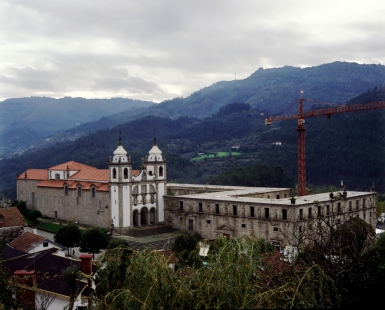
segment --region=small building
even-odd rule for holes
[[[80,260],[76,260],[57,255],[57,249],[51,248],[35,253],[23,255],[10,259],[5,262],[5,266],[13,275],[12,280],[15,284],[17,288],[16,293],[16,298],[21,298],[33,306],[36,307],[44,301],[48,304],[47,310],[51,310],[62,309],[69,305],[72,295],[75,288],[75,297],[74,309],[86,309],[90,301],[90,296],[94,290],[93,277],[96,269],[92,262],[92,254],[85,254],[80,256]],[[74,288],[72,288],[67,279],[63,276],[62,271],[71,266],[75,266],[79,271],[79,277]]]
[[[6,208],[0,208],[0,239],[6,242],[10,242],[22,234],[27,224],[22,215],[17,207],[8,207]]]
[[[47,238],[28,232],[25,232],[8,244],[14,249],[28,253],[35,253],[44,250],[48,249],[53,248],[57,249],[57,255],[65,257],[67,248]]]

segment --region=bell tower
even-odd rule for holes
[[[121,138],[120,136],[118,147],[113,153],[114,156],[109,160],[109,179],[111,203],[111,218],[112,222],[116,228],[128,227],[132,224],[130,222],[131,196],[131,188],[130,184],[132,179],[132,165],[131,158],[127,157],[127,153],[123,147],[121,142]]]
[[[166,161],[164,156],[162,156],[162,152],[157,145],[156,138],[154,138],[153,146],[150,151],[144,163],[148,175],[155,176],[156,191],[157,199],[157,212],[158,222],[164,222],[164,200],[163,196],[165,195],[167,179]]]

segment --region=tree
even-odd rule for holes
[[[32,210],[27,213],[27,217],[30,221],[35,222],[36,222],[38,217],[42,217],[42,215],[40,211],[38,210]]]
[[[106,229],[93,227],[88,229],[83,233],[80,244],[80,251],[82,252],[86,252],[91,253],[94,255],[95,253],[99,253],[101,249],[105,249],[108,247],[109,243],[109,238]]]
[[[69,285],[71,289],[70,303],[66,308],[66,309],[71,310],[73,309],[74,303],[79,292],[79,281],[81,278],[80,272],[76,263],[71,263],[71,265],[61,270],[61,276],[66,280]]]
[[[67,224],[69,225],[62,226],[59,228],[54,238],[56,242],[70,249],[72,247],[78,246],[81,240],[81,236],[82,236],[81,232],[79,228],[76,224],[72,223]]]
[[[172,250],[176,255],[180,262],[180,265],[190,266],[192,265],[196,265],[196,262],[199,262],[198,256],[197,245],[199,241],[195,235],[190,233],[181,234],[176,237],[172,246]]]

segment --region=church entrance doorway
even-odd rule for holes
[[[145,207],[141,209],[141,224],[142,226],[147,225],[148,225],[148,209]]]

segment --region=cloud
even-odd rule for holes
[[[18,94],[35,95],[44,93],[55,96],[68,95],[91,97],[131,96],[135,98],[159,101],[181,95],[185,96],[216,81],[247,77],[260,67],[301,66],[312,66],[337,60],[365,63],[384,63],[385,37],[385,8],[381,1],[349,1],[349,7],[344,0],[315,0],[311,1],[283,0],[259,1],[202,0],[190,1],[176,0],[82,1],[3,0],[0,4],[0,39],[2,43],[2,59],[0,66],[1,98],[13,97]]]

